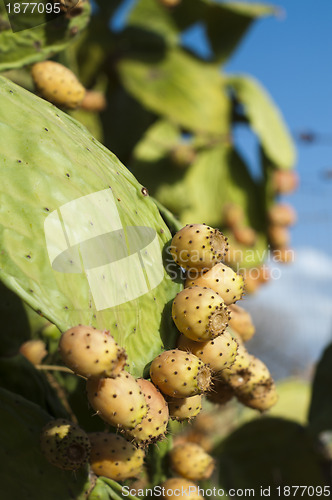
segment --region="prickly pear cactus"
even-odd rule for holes
[[[0,0],[0,71],[4,71],[15,68],[19,68],[24,65],[43,60],[65,49],[82,31],[86,26],[89,20],[91,8],[89,2],[85,0],[81,3],[79,11],[72,17],[61,15],[52,17],[47,11],[53,5],[51,1],[47,2],[47,9],[43,2],[38,2],[41,6],[38,13],[37,3],[33,4],[29,4],[21,0],[7,2]],[[11,11],[5,9],[5,4],[10,6]],[[9,11],[14,15],[8,16]],[[31,8],[35,4],[35,9]]]
[[[1,77],[0,84],[1,169],[0,174],[1,193],[3,200],[0,221],[0,231],[3,244],[1,255],[1,280],[36,310],[63,330],[79,323],[109,329],[119,343],[127,349],[131,373],[142,376],[144,367],[161,349],[166,333],[168,320],[161,321],[165,306],[182,287],[170,278],[162,263],[162,252],[171,235],[144,187],[140,185],[116,157],[100,144],[76,121],[49,104]]]

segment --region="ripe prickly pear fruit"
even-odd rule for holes
[[[186,287],[198,286],[210,288],[220,295],[224,301],[226,305],[234,303],[242,297],[244,286],[244,280],[242,276],[236,273],[229,267],[222,263],[218,263],[212,268],[195,279],[190,279],[190,274],[186,281]]]
[[[287,194],[291,193],[297,189],[299,182],[299,180],[297,172],[290,170],[277,169],[273,172],[272,181],[272,186],[274,190],[277,194]]]
[[[195,286],[187,288],[178,293],[173,301],[172,312],[173,319],[179,331],[192,340],[198,342],[203,342],[214,338],[222,333],[228,325],[229,317],[229,311],[223,300],[214,290],[204,287]]]
[[[202,408],[202,395],[197,395],[186,398],[167,398],[170,416],[173,420],[183,421],[184,420],[189,420],[197,416],[200,412]]]
[[[105,97],[103,93],[99,91],[90,90],[86,91],[86,92],[80,107],[85,110],[87,111],[94,112],[98,113],[104,110],[107,106],[107,102]]]
[[[250,361],[249,365],[247,369],[249,376],[245,383],[238,387],[235,391],[237,395],[245,396],[254,393],[256,387],[265,385],[266,386],[270,386],[273,382],[271,375],[265,363],[256,357],[250,354]]]
[[[126,437],[136,442],[140,446],[144,447],[152,443],[162,440],[165,436],[169,415],[168,405],[161,393],[152,383],[144,379],[137,379],[137,381],[145,398],[148,408],[147,414],[135,428],[126,432]]]
[[[65,364],[77,374],[87,378],[113,377],[119,374],[125,366],[127,357],[124,349],[118,345],[108,331],[101,331],[89,326],[84,326],[80,325],[69,329],[61,337],[59,347],[61,356]]]
[[[114,378],[90,379],[87,382],[87,393],[88,399],[92,407],[99,415],[104,420],[113,426],[117,426],[121,427],[125,430],[133,429],[147,415],[148,409],[143,393],[137,381],[133,376],[123,371]]]
[[[251,360],[251,356],[245,347],[239,343],[238,348],[238,353],[232,366],[223,370],[220,374],[221,379],[228,384],[233,388],[239,387],[245,383],[249,379],[250,375],[248,370]]]
[[[223,405],[229,402],[234,396],[234,389],[228,384],[221,380],[213,380],[213,384],[211,386],[210,390],[207,395],[207,399],[212,402],[218,405]]]
[[[243,209],[240,205],[233,203],[228,203],[224,206],[223,215],[223,224],[227,227],[233,229],[236,227],[241,226],[244,220],[244,213]]]
[[[256,409],[262,412],[267,410],[276,404],[278,400],[278,396],[275,385],[272,381],[270,384],[264,384],[256,386],[253,391],[249,394],[245,395],[237,395],[238,400],[243,404],[253,409]]]
[[[19,352],[34,365],[39,365],[43,359],[48,353],[46,348],[46,344],[41,340],[29,340],[25,342],[20,346]]]
[[[252,321],[251,315],[241,307],[235,304],[231,304],[229,307],[231,314],[230,322],[229,323],[232,329],[239,334],[242,340],[246,342],[252,338],[255,333],[255,327]]]
[[[233,234],[236,241],[241,244],[247,246],[251,247],[255,244],[257,239],[257,235],[256,231],[252,228],[250,227],[246,227],[241,226],[233,228]]]
[[[258,273],[257,274],[257,278],[259,282],[259,283],[263,284],[269,282],[271,278],[271,274],[268,266],[264,264],[257,268]]]
[[[282,226],[274,225],[270,225],[268,228],[268,233],[269,241],[271,245],[274,249],[281,248],[283,248],[289,245],[290,239],[290,233],[286,226]]]
[[[90,465],[94,473],[99,476],[103,476],[117,481],[121,481],[138,476],[142,470],[144,462],[144,450],[138,449],[131,443],[118,434],[113,434],[105,432],[89,433],[91,445]]]
[[[64,470],[77,470],[87,462],[90,451],[90,443],[87,434],[77,425],[65,419],[55,419],[47,423],[41,431],[40,440],[41,448],[42,452],[48,461],[53,465]]]
[[[198,357],[190,353],[184,352],[178,349],[174,349],[162,353],[153,360],[150,369],[150,375],[153,383],[165,394],[172,397],[183,398],[192,396],[203,393],[208,390],[211,382],[211,372],[209,367],[205,365]]]
[[[207,365],[210,367],[213,372],[219,372],[228,367],[232,366],[236,359],[238,348],[238,343],[229,332],[225,331],[223,334],[210,341],[202,342],[195,342],[181,335],[178,342],[178,348],[184,351],[191,352]]]
[[[256,292],[260,287],[262,284],[259,279],[256,272],[254,273],[253,274],[252,269],[247,269],[243,272],[244,284],[244,289],[246,294],[252,294]]]
[[[77,108],[82,103],[85,93],[85,89],[78,80],[73,72],[61,64],[51,61],[43,61],[33,65],[31,72],[36,88],[43,98],[56,105],[62,107],[73,109]]]
[[[184,444],[175,446],[169,453],[171,466],[174,472],[187,479],[201,481],[199,480],[208,479],[212,475],[214,468],[214,461],[212,457],[205,452],[201,446],[193,443],[182,443]]]
[[[290,226],[294,225],[297,219],[296,213],[294,209],[291,205],[278,203],[271,207],[268,213],[268,219],[271,224],[276,225],[286,226]]]
[[[196,155],[195,149],[189,144],[183,143],[178,145],[171,151],[170,156],[172,161],[177,167],[182,168],[186,168],[195,161]]]
[[[178,477],[168,479],[160,485],[162,489],[163,493],[163,497],[167,500],[179,499],[179,496],[186,498],[189,500],[204,500],[203,496],[199,494],[199,490],[197,485],[191,481]],[[178,492],[181,492],[180,496]]]
[[[177,232],[173,238],[171,243],[170,250],[172,256],[176,263],[187,270],[198,270],[210,268],[223,259],[226,254],[228,247],[228,242],[226,237],[218,230],[204,224],[195,224],[191,225],[187,225]]]

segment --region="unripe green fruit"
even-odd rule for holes
[[[231,317],[229,323],[231,328],[235,330],[241,337],[242,340],[246,342],[252,338],[255,333],[255,327],[252,321],[251,315],[241,307],[235,304],[229,305],[229,309],[231,313]]]
[[[234,389],[228,384],[221,380],[213,380],[213,384],[211,386],[210,390],[207,395],[207,399],[212,402],[219,405],[223,405],[229,402],[234,396]]]
[[[138,383],[134,377],[128,373],[123,371],[114,378],[89,379],[86,386],[88,399],[91,405],[101,418],[113,426],[117,426],[126,430],[133,429],[147,415],[148,409],[143,393]]]
[[[138,476],[142,470],[144,462],[144,451],[135,447],[132,443],[130,443],[120,435],[103,432],[98,432],[89,434],[91,445],[90,465],[94,473],[99,476],[103,476],[117,481],[121,481]]]
[[[85,89],[78,80],[72,71],[60,64],[52,61],[43,61],[33,65],[31,72],[33,79],[37,89],[43,98],[53,103],[58,106],[73,109],[77,108],[83,100],[85,93]]]
[[[46,348],[46,344],[41,340],[29,340],[25,342],[20,346],[19,352],[34,365],[39,365],[43,359],[48,353]]]
[[[238,344],[229,332],[225,331],[223,334],[210,341],[202,342],[195,342],[181,335],[178,342],[178,348],[184,351],[190,352],[194,354],[204,363],[210,367],[213,372],[219,372],[228,367],[232,366],[236,358],[238,350]]]
[[[202,408],[202,395],[197,395],[186,398],[167,398],[170,416],[173,420],[183,421],[184,420],[189,420],[197,416],[200,412]]]
[[[193,443],[184,443],[177,446],[172,449],[169,454],[171,467],[175,472],[186,479],[199,481],[211,477],[214,469],[214,461],[212,457],[205,452],[201,446]]]
[[[144,395],[148,408],[147,414],[135,428],[126,432],[126,437],[131,440],[133,440],[140,446],[144,447],[152,443],[162,440],[165,436],[169,415],[168,405],[161,393],[152,383],[144,379],[136,379]]]
[[[171,478],[162,483],[161,486],[164,490],[163,497],[168,500],[179,499],[179,497],[186,498],[190,500],[204,500],[204,497],[199,494],[197,485],[191,481],[181,478]]]
[[[190,339],[201,342],[212,339],[222,333],[228,325],[229,317],[229,311],[222,298],[215,292],[211,289],[204,287],[197,287],[184,288],[174,299],[172,309],[172,316],[175,323],[180,332]]]
[[[90,451],[90,443],[87,434],[77,425],[65,419],[56,419],[49,422],[45,425],[41,432],[40,441],[42,452],[47,460],[53,465],[64,470],[77,470],[87,462]]]
[[[113,377],[119,374],[125,366],[127,357],[123,348],[118,345],[108,331],[104,331],[98,330],[92,327],[79,325],[68,330],[61,336],[59,346],[60,354],[65,364],[77,374],[87,378]]]
[[[198,270],[210,268],[223,259],[228,249],[228,242],[226,237],[218,230],[203,224],[194,224],[192,225],[187,225],[177,232],[173,238],[171,243],[170,250],[172,256],[176,263],[187,270]]]
[[[203,393],[208,390],[211,382],[211,371],[199,358],[192,354],[184,352],[178,349],[167,351],[162,353],[153,360],[150,369],[150,375],[153,383],[165,394],[172,397],[183,398],[192,396]]]
[[[222,263],[218,263],[214,267],[195,278],[192,273],[188,273],[188,277],[186,281],[186,287],[198,286],[210,288],[220,295],[224,301],[226,305],[231,304],[242,298],[244,287],[244,280],[242,276],[236,273],[229,267]]]

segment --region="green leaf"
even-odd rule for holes
[[[21,4],[20,13],[15,15],[15,23],[19,26],[23,26],[25,30],[21,31],[13,32],[10,26],[4,5],[4,1],[0,0],[0,31],[0,71],[3,71],[15,68],[19,68],[25,65],[46,59],[63,50],[78,36],[85,27],[89,21],[91,8],[89,2],[83,2],[80,14],[69,19],[62,15],[53,20],[49,21],[46,12],[38,14],[29,8],[24,12],[26,4],[23,0],[18,0],[17,3]]]
[[[45,374],[37,370],[34,365],[29,362],[23,355],[19,354],[10,358],[0,358],[0,387],[11,391],[18,394],[41,407],[55,418],[68,418],[68,414],[61,403],[56,393],[47,380]]]
[[[0,190],[1,194],[0,231],[2,246],[0,257],[1,280],[31,306],[52,322],[62,331],[80,323],[108,329],[127,351],[131,372],[137,376],[142,375],[144,368],[160,351],[167,334],[162,321],[165,307],[182,287],[173,281],[162,266],[162,253],[171,235],[158,210],[143,188],[117,158],[91,136],[84,127],[54,106],[2,78],[0,82]],[[88,239],[95,247],[79,243]]]
[[[164,119],[160,119],[149,128],[135,148],[133,154],[137,161],[148,162],[156,162],[160,160],[172,150],[176,146],[179,141],[181,136],[179,127],[172,123]]]
[[[317,366],[312,389],[312,396],[309,413],[309,423],[310,429],[317,433],[332,430],[332,404],[331,395],[332,373],[332,345],[329,345],[325,350],[321,359]]]
[[[271,5],[256,3],[251,4],[242,2],[217,3],[210,0],[203,0],[207,5],[205,16],[205,20],[207,28],[207,32],[212,49],[214,53],[214,57],[220,62],[224,63],[230,56],[245,34],[253,22],[258,18],[270,15],[276,13],[276,8]]]
[[[147,62],[143,60],[131,59],[125,59],[119,62],[118,67],[120,77],[125,88],[148,109],[167,118],[188,130],[195,130],[213,133],[222,135],[228,132],[229,108],[229,101],[223,87],[223,81],[217,67],[204,62],[179,49],[169,49],[162,61],[152,62]]]
[[[213,454],[218,456],[219,464],[219,476],[222,486],[228,490],[232,488],[238,489],[249,488],[255,489],[255,496],[259,495],[260,487],[271,488],[269,498],[274,499],[280,498],[275,487],[282,485],[290,486],[294,485],[321,486],[327,484],[322,465],[324,458],[323,451],[318,447],[316,442],[305,428],[294,422],[282,419],[265,417],[252,421],[244,425],[234,432],[220,444]],[[305,492],[303,498],[311,498]]]
[[[40,433],[44,425],[50,420],[50,416],[38,406],[15,394],[0,388],[0,457],[1,467],[0,476],[2,497],[8,499],[45,500],[84,500],[87,496],[87,492],[89,488],[87,469],[83,468],[73,474],[72,471],[63,471],[53,466],[45,459],[40,450],[39,439]]]
[[[271,98],[263,88],[256,80],[249,76],[240,75],[238,76],[229,76],[227,80],[229,86],[234,92],[236,99],[244,106],[244,114],[248,119],[252,128],[257,135],[263,149],[265,153],[275,166],[282,168],[289,169],[293,167],[296,160],[296,153],[292,138],[284,121],[279,110],[273,102]]]

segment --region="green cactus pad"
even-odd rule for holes
[[[7,2],[0,0],[0,71],[4,71],[15,68],[19,68],[25,65],[44,60],[65,49],[77,36],[85,27],[89,21],[91,8],[89,2],[85,1],[81,7],[81,12],[77,15],[69,19],[62,15],[57,18],[47,22],[48,16],[45,12],[41,14],[32,11],[30,7],[26,8],[27,3],[20,0],[16,0],[20,7],[20,13],[15,16],[15,22],[17,26],[24,27],[24,30],[13,32],[4,6]]]
[[[51,417],[38,406],[17,395],[6,390],[0,388],[0,432],[1,490],[2,497],[8,499],[45,500],[71,499],[84,500],[90,487],[86,468],[79,471],[74,475],[70,471],[66,472],[56,468],[47,462],[40,450],[39,437],[42,429]]]
[[[80,323],[108,330],[127,351],[131,372],[136,376],[141,376],[145,365],[159,353],[166,333],[162,316],[166,304],[172,300],[182,286],[172,281],[162,263],[162,252],[171,236],[156,207],[146,191],[116,157],[94,139],[82,125],[50,104],[1,77],[0,82],[0,179],[2,202],[0,217],[0,232],[2,240],[2,251],[0,257],[1,280],[32,307],[63,331]],[[84,239],[94,244],[79,245]]]

